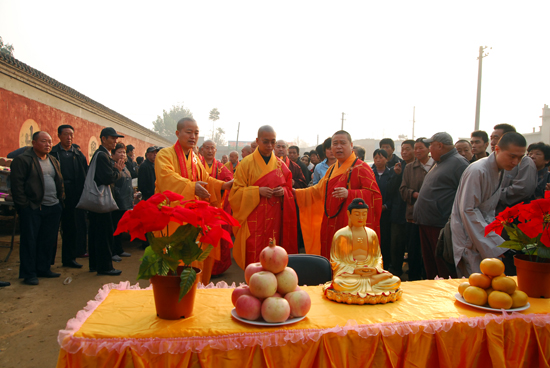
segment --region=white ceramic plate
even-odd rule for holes
[[[479,309],[497,312],[502,312],[502,309],[498,309],[489,307],[487,303],[485,306],[481,306],[473,304],[466,302],[462,296],[458,293],[456,293],[455,296],[456,300],[462,303],[473,307]],[[530,303],[528,303],[524,306],[519,308],[507,309],[504,311],[509,312],[516,312],[525,310],[529,308],[530,307]]]
[[[231,315],[236,319],[244,323],[261,326],[280,326],[292,324],[300,321],[304,319],[306,317],[305,316],[287,319],[285,322],[277,323],[272,323],[261,320],[255,320],[255,321],[244,319],[238,316],[234,307],[231,312]]]

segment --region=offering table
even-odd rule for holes
[[[333,302],[324,297],[321,286],[301,287],[311,295],[312,307],[305,319],[295,324],[268,327],[247,325],[231,317],[231,288],[207,288],[197,290],[193,316],[186,320],[172,321],[159,319],[156,315],[152,291],[125,283],[105,285],[94,300],[59,332],[60,350],[57,367],[185,367],[199,366],[226,367],[299,367],[400,366],[447,367],[528,366],[550,367],[550,299],[529,299],[530,308],[520,313],[490,313],[456,302],[454,295],[462,279],[448,280],[432,280],[402,283],[403,298],[395,303],[372,305],[349,305]]]

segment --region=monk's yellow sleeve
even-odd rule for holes
[[[176,153],[173,147],[167,147],[158,152],[155,161],[156,189],[157,193],[169,190],[183,196],[185,200],[190,200],[195,198],[195,183],[188,179],[181,176],[179,164],[177,158]]]
[[[300,221],[305,248],[307,254],[310,254],[321,255],[321,241],[320,241],[321,229],[324,213],[325,187],[327,184],[327,178],[323,177],[316,185],[303,189],[296,189],[296,199],[300,214]]]

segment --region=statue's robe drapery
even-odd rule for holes
[[[332,288],[337,291],[357,295],[363,298],[367,295],[378,295],[383,293],[394,292],[399,288],[401,282],[400,279],[394,276],[373,285],[370,277],[366,276],[362,276],[354,273],[355,269],[362,266],[372,267],[376,269],[377,274],[386,273],[383,268],[383,263],[377,234],[372,229],[364,228],[366,237],[366,249],[362,248],[367,252],[366,259],[362,260],[355,260],[353,253],[353,234],[350,227],[346,226],[336,232],[332,244],[330,258],[333,274]]]
[[[158,152],[155,161],[156,187],[154,192],[159,193],[168,190],[183,196],[185,201],[194,199],[208,201],[212,206],[221,207],[222,203],[222,198],[221,188],[224,182],[215,178],[210,176],[196,155],[190,150],[188,156],[184,156],[181,161],[175,149],[181,150],[181,146],[178,148],[179,141],[173,146],[164,148]],[[213,264],[215,260],[220,260],[220,246],[215,246],[207,259],[202,262],[193,262],[193,266],[197,267],[202,269],[202,283],[209,284]],[[210,199],[202,199],[195,196],[195,185],[197,181],[207,182],[206,188],[210,194]],[[168,225],[169,235],[178,228],[179,224],[172,222]],[[164,232],[166,235],[166,228]]]
[[[374,230],[379,237],[380,233],[380,218],[382,210],[382,197],[373,172],[371,168],[352,153],[348,159],[338,168],[338,161],[330,167],[323,178],[315,185],[309,188],[296,190],[296,198],[300,213],[300,220],[306,253],[311,254],[321,255],[329,259],[331,246],[334,234],[348,224],[347,206],[356,198],[362,198],[369,207],[368,216],[366,226]],[[343,187],[348,189],[348,198],[333,198],[332,193],[336,187]]]
[[[241,224],[240,228],[233,227],[235,238],[233,253],[233,257],[238,265],[244,270],[249,263],[259,262],[259,255],[262,249],[269,245],[269,240],[272,238],[290,254],[297,253],[297,223],[296,210],[292,188],[292,175],[288,168],[272,153],[267,165],[259,151],[255,151],[240,162],[235,172],[233,186],[230,193],[229,198],[234,218]],[[284,190],[284,196],[280,197],[272,196],[271,198],[261,197],[259,191],[260,186],[274,188],[281,186]]]
[[[226,271],[231,265],[231,257],[230,248],[232,248],[232,244],[226,240],[221,239],[220,244],[220,259],[215,261],[212,271],[212,275],[219,275]],[[233,179],[233,175],[224,164],[214,158],[211,166],[204,161],[202,163],[210,177],[226,182]],[[229,214],[231,214],[231,210],[228,198],[229,194],[229,191],[225,191],[222,198],[222,208]],[[226,230],[231,233],[231,225],[223,225],[222,227]]]

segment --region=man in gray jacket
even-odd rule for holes
[[[456,193],[462,174],[469,164],[467,160],[459,154],[454,146],[452,137],[447,132],[438,132],[425,142],[430,144],[430,153],[436,163],[427,174],[420,190],[413,214],[414,221],[419,225],[423,259],[427,279],[433,279],[437,276],[446,278],[457,276],[448,269],[443,259],[436,257],[435,251],[440,232],[447,222],[451,212]]]

